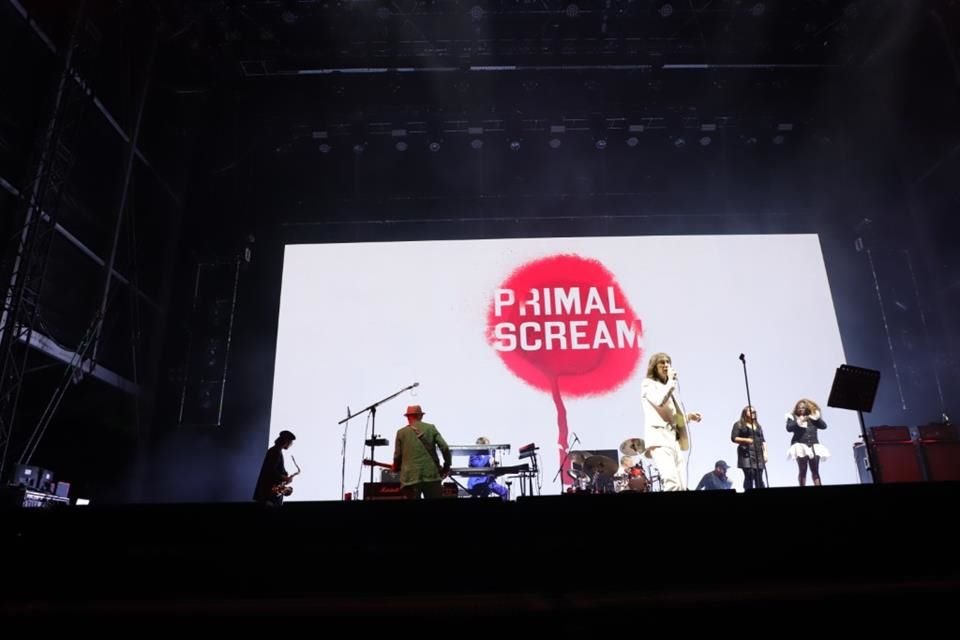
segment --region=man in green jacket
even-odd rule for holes
[[[399,471],[401,486],[412,493],[414,498],[438,498],[442,496],[441,480],[449,473],[452,459],[449,447],[434,424],[422,422],[424,413],[420,405],[410,405],[404,415],[409,423],[396,432],[393,466],[394,471]],[[442,468],[438,460],[437,448],[444,458]]]

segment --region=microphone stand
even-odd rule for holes
[[[763,439],[763,433],[758,420],[753,418],[752,415],[755,411],[751,401],[745,354],[742,353],[738,356],[742,363],[744,375],[748,409],[751,413],[751,420],[753,421],[754,433],[751,446],[757,463],[759,465],[758,470],[763,474],[765,482],[765,487],[769,487],[769,480],[765,462],[763,458],[762,446],[758,451],[757,443],[758,435]],[[754,488],[756,488],[756,482],[757,478],[754,483]]]
[[[375,419],[376,417],[376,410],[378,406],[398,396],[404,392],[419,386],[419,382],[415,382],[391,395],[380,400],[368,406],[356,413],[350,414],[349,407],[347,417],[337,423],[344,424],[343,448],[342,459],[341,496],[344,495],[346,444],[346,439],[347,425],[348,421],[361,415],[369,411],[371,415],[371,433],[369,441],[370,450],[370,460],[373,461],[375,448],[377,446],[376,441],[379,437],[376,433]],[[374,482],[374,465],[370,466],[370,482]]]
[[[556,481],[558,477],[560,477],[561,483],[561,495],[563,495],[565,488],[564,483],[564,479],[561,474],[566,463],[569,458],[570,452],[570,445],[566,449],[565,454],[561,461],[560,466],[556,475],[554,476],[553,481]],[[581,443],[578,438],[578,437],[574,433],[574,442],[570,444]]]

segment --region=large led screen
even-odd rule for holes
[[[361,493],[373,467],[364,466],[372,427],[390,445],[374,449],[372,458],[388,464],[406,406],[419,403],[450,445],[469,445],[482,436],[511,448],[500,455],[502,465],[518,465],[520,448],[531,443],[539,447],[534,493],[562,493],[560,466],[568,449],[612,457],[625,439],[645,437],[640,388],[651,354],[668,352],[680,377],[680,396],[687,410],[703,413],[703,422],[691,425],[688,472],[691,489],[720,460],[727,460],[736,489],[743,485],[730,429],[748,400],[741,354],[745,354],[750,394],[769,445],[768,475],[771,486],[797,485],[797,464],[786,455],[791,441],[784,418],[800,397],[819,402],[827,425],[819,439],[833,455],[820,466],[824,484],[858,482],[852,447],[860,432],[856,413],[825,407],[836,368],[846,362],[819,239],[816,235],[720,235],[513,239],[288,245],[285,250],[270,428],[271,441],[282,428],[296,433],[297,440],[287,452],[301,468],[291,500],[339,500],[344,492]],[[341,425],[340,420],[388,397],[382,404]],[[512,478],[512,496],[521,495],[518,478]],[[458,455],[453,466],[467,467],[467,458]],[[650,459],[640,458],[651,476]]]

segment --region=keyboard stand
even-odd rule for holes
[[[525,471],[521,471],[517,474],[520,481],[521,496],[524,497],[537,495],[539,493],[535,488],[534,479],[539,475],[538,456],[535,450],[527,455],[521,454],[521,459],[526,457],[530,459],[530,469]]]

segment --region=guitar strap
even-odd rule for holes
[[[443,471],[436,454],[436,446],[428,447],[424,440],[424,432],[417,428],[415,424],[412,423],[408,425],[416,435],[418,440],[427,452],[440,474],[442,475]]]

